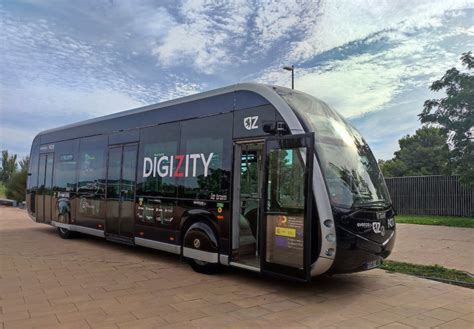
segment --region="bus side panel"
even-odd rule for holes
[[[196,119],[182,122],[181,127],[181,133],[180,154],[199,154],[201,157],[195,176],[193,167],[192,174],[181,178],[181,184],[182,188],[178,191],[178,196],[183,199],[191,200],[197,203],[201,201],[207,203],[204,207],[207,211],[214,212],[219,208],[222,208],[222,213],[211,219],[217,226],[219,239],[228,239],[230,231],[230,219],[223,214],[224,210],[229,209],[230,205],[231,173],[233,151],[232,140],[232,131],[233,117],[232,113],[228,113],[206,118]],[[203,207],[197,204],[189,207],[199,208]],[[227,241],[220,241],[221,247],[225,245]],[[207,161],[207,171],[204,165]]]
[[[178,162],[174,161],[170,170],[171,161],[170,157],[179,154],[180,123],[168,123],[140,129],[140,141],[137,172],[135,219],[134,235],[138,238],[173,244],[177,243],[178,218],[177,207],[177,196],[178,184],[176,175],[172,175],[176,169]],[[157,164],[161,159],[160,165]]]
[[[36,193],[38,186],[38,176],[39,154],[39,138],[35,138],[35,140],[33,141],[30,154],[29,173],[27,182],[26,197],[27,210],[32,219],[36,221]]]
[[[181,230],[184,224],[182,220],[209,220],[222,240],[221,244],[223,249],[227,250],[229,231],[230,169],[232,161],[232,113],[226,113],[210,117],[188,120],[178,123],[165,124],[141,129],[139,158],[137,172],[136,215],[135,236],[166,243],[180,243]]]
[[[251,91],[237,91],[234,93],[235,97],[235,103],[234,110],[239,110],[254,107],[258,107],[264,105],[268,105],[270,104],[267,99],[256,93]]]

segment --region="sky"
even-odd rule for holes
[[[362,133],[378,159],[390,159],[398,148],[398,139],[407,134],[412,134],[421,126],[417,116],[421,112],[425,99],[442,96],[429,91],[430,83],[439,78],[451,67],[460,67],[459,58],[463,52],[474,50],[474,0],[410,1],[401,0],[261,1],[220,1],[83,0],[79,1],[39,0],[14,1],[4,0],[0,2],[0,149],[27,156],[33,138],[40,131],[90,118],[172,99],[241,82],[254,82],[291,86],[291,73],[281,69],[286,65],[295,65],[295,88],[322,99],[344,116]]]

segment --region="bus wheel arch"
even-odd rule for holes
[[[196,272],[208,274],[213,274],[218,272],[219,268],[219,241],[215,230],[212,226],[210,220],[200,219],[194,218],[194,220],[183,227],[182,250],[182,254],[187,260],[190,265]]]
[[[64,227],[58,225],[57,229],[59,236],[63,239],[71,239],[77,237],[78,237],[79,233],[77,232],[72,231]],[[70,224],[70,212],[60,212],[58,215],[57,221],[60,223],[66,224]]]

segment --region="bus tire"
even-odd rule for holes
[[[59,236],[63,239],[70,239],[74,238],[78,236],[78,232],[75,232],[62,227],[59,227],[57,228]],[[66,223],[65,220],[65,219],[67,215],[61,214],[58,219],[60,221],[58,222]]]
[[[219,269],[219,264],[215,263],[210,263],[190,258],[187,258],[188,262],[194,271],[198,272],[199,273],[206,274],[210,275],[218,273],[220,268]]]
[[[61,227],[57,227],[59,236],[63,239],[71,239],[75,237],[75,234],[73,233],[77,233]]]
[[[209,226],[209,225],[203,222],[197,222],[190,226],[187,230],[184,238],[183,247],[193,250],[197,250],[218,254],[218,250],[217,239],[214,232]],[[218,262],[210,262],[190,257],[186,257],[185,252],[187,251],[183,251],[183,255],[185,256],[187,261],[195,272],[206,274],[215,274],[219,272],[220,267]],[[199,241],[199,249],[196,248],[195,241]]]

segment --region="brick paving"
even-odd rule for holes
[[[252,273],[232,269],[219,275],[209,276],[196,273],[176,256],[143,248],[124,246],[107,242],[101,239],[86,236],[73,240],[61,240],[53,228],[32,222],[22,209],[0,208],[0,328],[239,328],[243,327],[294,328],[474,328],[474,290],[377,270],[356,274],[320,278],[309,284],[300,284],[265,278]]]
[[[470,228],[446,227],[442,226],[403,224],[398,224],[395,247],[389,259],[394,260],[418,264],[431,265],[437,264],[449,268],[459,269],[474,274],[474,229]]]

